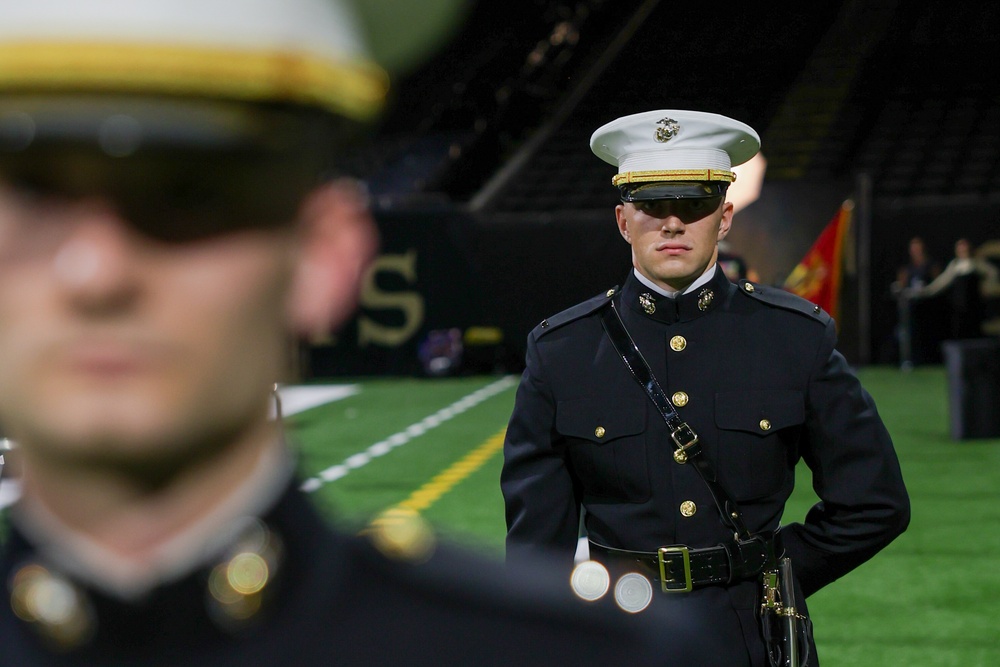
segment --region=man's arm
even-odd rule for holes
[[[836,338],[834,323],[829,321],[810,381],[807,399],[807,435],[801,454],[813,473],[813,488],[821,500],[808,513],[804,523],[794,523],[782,528],[781,537],[786,554],[791,558],[805,595],[809,595],[853,569],[870,558],[905,530],[910,518],[910,504],[891,439],[883,424],[870,395],[865,391],[841,354],[834,349]]]
[[[957,272],[955,261],[949,262],[944,271],[931,281],[932,282],[920,290],[915,296],[924,297],[934,296],[949,287],[956,276]]]
[[[557,550],[571,556],[575,552],[579,527],[579,501],[575,492],[573,480],[567,465],[565,448],[555,430],[555,399],[545,380],[543,366],[535,337],[528,339],[527,365],[517,392],[514,409],[507,430],[504,446],[504,463],[501,475],[501,487],[505,501],[507,528],[507,559],[516,559],[518,555],[545,550]]]

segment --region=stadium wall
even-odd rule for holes
[[[417,375],[428,373],[419,355],[434,331],[455,330],[465,339],[462,362],[442,371],[449,374],[517,372],[522,368],[526,336],[540,320],[623,282],[630,264],[629,249],[617,232],[612,212],[542,213],[500,217],[449,209],[422,210],[380,211],[378,217],[383,246],[362,290],[359,314],[330,336],[299,348],[299,375],[304,379],[334,376]],[[999,206],[886,202],[876,203],[872,209],[870,298],[869,363],[897,363],[893,332],[897,313],[887,290],[899,265],[905,262],[907,239],[921,234],[943,264],[949,257],[954,240],[965,235],[976,245],[1000,235]],[[851,191],[850,184],[769,184],[760,200],[738,214],[730,239],[760,275],[761,283],[780,285]],[[849,270],[844,273],[840,326],[840,348],[851,362],[864,362],[859,356],[858,275]],[[938,325],[947,314],[931,306],[927,326]],[[932,345],[940,344],[931,330]]]

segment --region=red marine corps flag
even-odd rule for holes
[[[814,244],[784,282],[785,289],[819,305],[836,319],[838,315],[839,294],[841,282],[843,246],[850,224],[854,206],[853,201],[847,200],[841,206],[834,218],[827,224]]]

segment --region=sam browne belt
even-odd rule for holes
[[[748,540],[735,542],[731,545],[721,545],[705,548],[691,548],[682,545],[662,547],[655,552],[635,551],[614,548],[590,541],[591,557],[614,569],[616,565],[629,566],[639,565],[656,581],[660,581],[663,592],[686,592],[696,588],[712,585],[724,585],[754,579],[759,576],[773,554],[773,541],[770,534],[759,534]]]

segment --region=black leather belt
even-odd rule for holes
[[[731,544],[705,548],[692,548],[682,545],[663,547],[655,552],[634,551],[612,548],[590,541],[591,558],[616,569],[633,564],[638,565],[660,583],[664,592],[686,592],[699,587],[730,584],[755,578],[761,573],[767,563],[773,549],[773,538],[769,535],[758,535],[749,540],[738,541]]]

